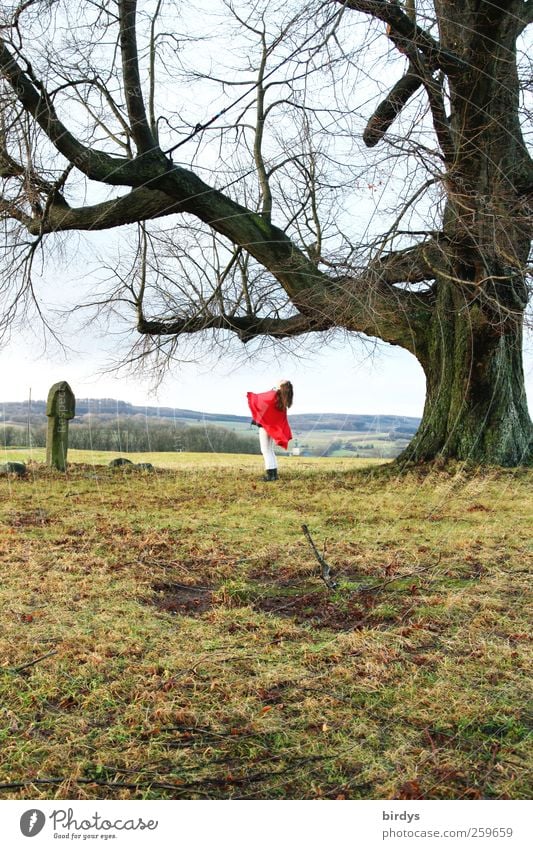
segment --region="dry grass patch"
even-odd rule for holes
[[[400,478],[393,469],[362,471],[348,461],[286,462],[279,485],[262,485],[256,458],[216,457],[201,465],[188,456],[175,455],[176,467],[146,476],[89,465],[72,466],[64,477],[35,464],[26,479],[0,480],[0,602],[2,606],[0,689],[1,786],[5,798],[527,798],[528,734],[526,711],[530,645],[526,608],[532,509],[529,473],[413,470]],[[338,588],[329,592],[318,576],[318,565],[300,529],[304,521],[334,570]]]

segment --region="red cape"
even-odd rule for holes
[[[257,424],[261,425],[277,444],[287,450],[289,440],[292,440],[292,433],[288,422],[286,410],[279,410],[276,406],[276,390],[269,390],[271,391],[257,394],[250,392],[247,393],[248,404],[254,420]]]

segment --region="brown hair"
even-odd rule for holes
[[[291,407],[293,402],[293,387],[291,381],[285,381],[281,383],[276,395],[276,405],[277,409],[284,411]]]

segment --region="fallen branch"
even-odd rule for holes
[[[5,668],[1,670],[2,672],[15,674],[21,672],[26,669],[31,667],[48,658],[57,654],[57,650],[54,650],[35,659],[27,663],[17,667],[11,668]]]
[[[261,782],[290,773],[308,763],[328,761],[334,759],[337,755],[315,755],[298,759],[281,769],[236,776],[229,774],[222,778],[210,777],[185,782],[179,779],[174,783],[169,782],[153,781],[127,782],[78,777],[74,778],[69,777],[59,778],[54,777],[4,783],[0,783],[0,791],[7,790],[25,789],[33,786],[48,785],[60,785],[64,783],[82,785],[92,785],[114,789],[142,790],[147,789],[163,789],[177,792],[185,790],[206,787],[216,787],[238,786]]]
[[[320,576],[328,588],[328,589],[333,590],[337,587],[337,582],[333,580],[331,568],[326,561],[318,551],[306,524],[302,524],[302,530],[308,541],[321,567],[321,572]]]
[[[57,649],[39,657],[34,660],[15,668],[13,671],[18,673],[28,668],[33,666],[46,659],[57,654],[58,653]]]

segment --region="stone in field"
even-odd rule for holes
[[[0,464],[0,475],[14,474],[20,477],[26,475],[26,467],[24,463],[17,462],[13,461],[9,461],[3,464]]]
[[[108,465],[112,468],[117,468],[130,465],[130,467],[134,465],[131,460],[124,458],[120,457],[114,459],[110,461]]]
[[[52,386],[49,392],[47,401],[46,414],[48,418],[48,424],[46,448],[46,461],[47,465],[60,471],[66,471],[68,444],[68,424],[75,414],[75,396],[67,381],[60,381]]]

